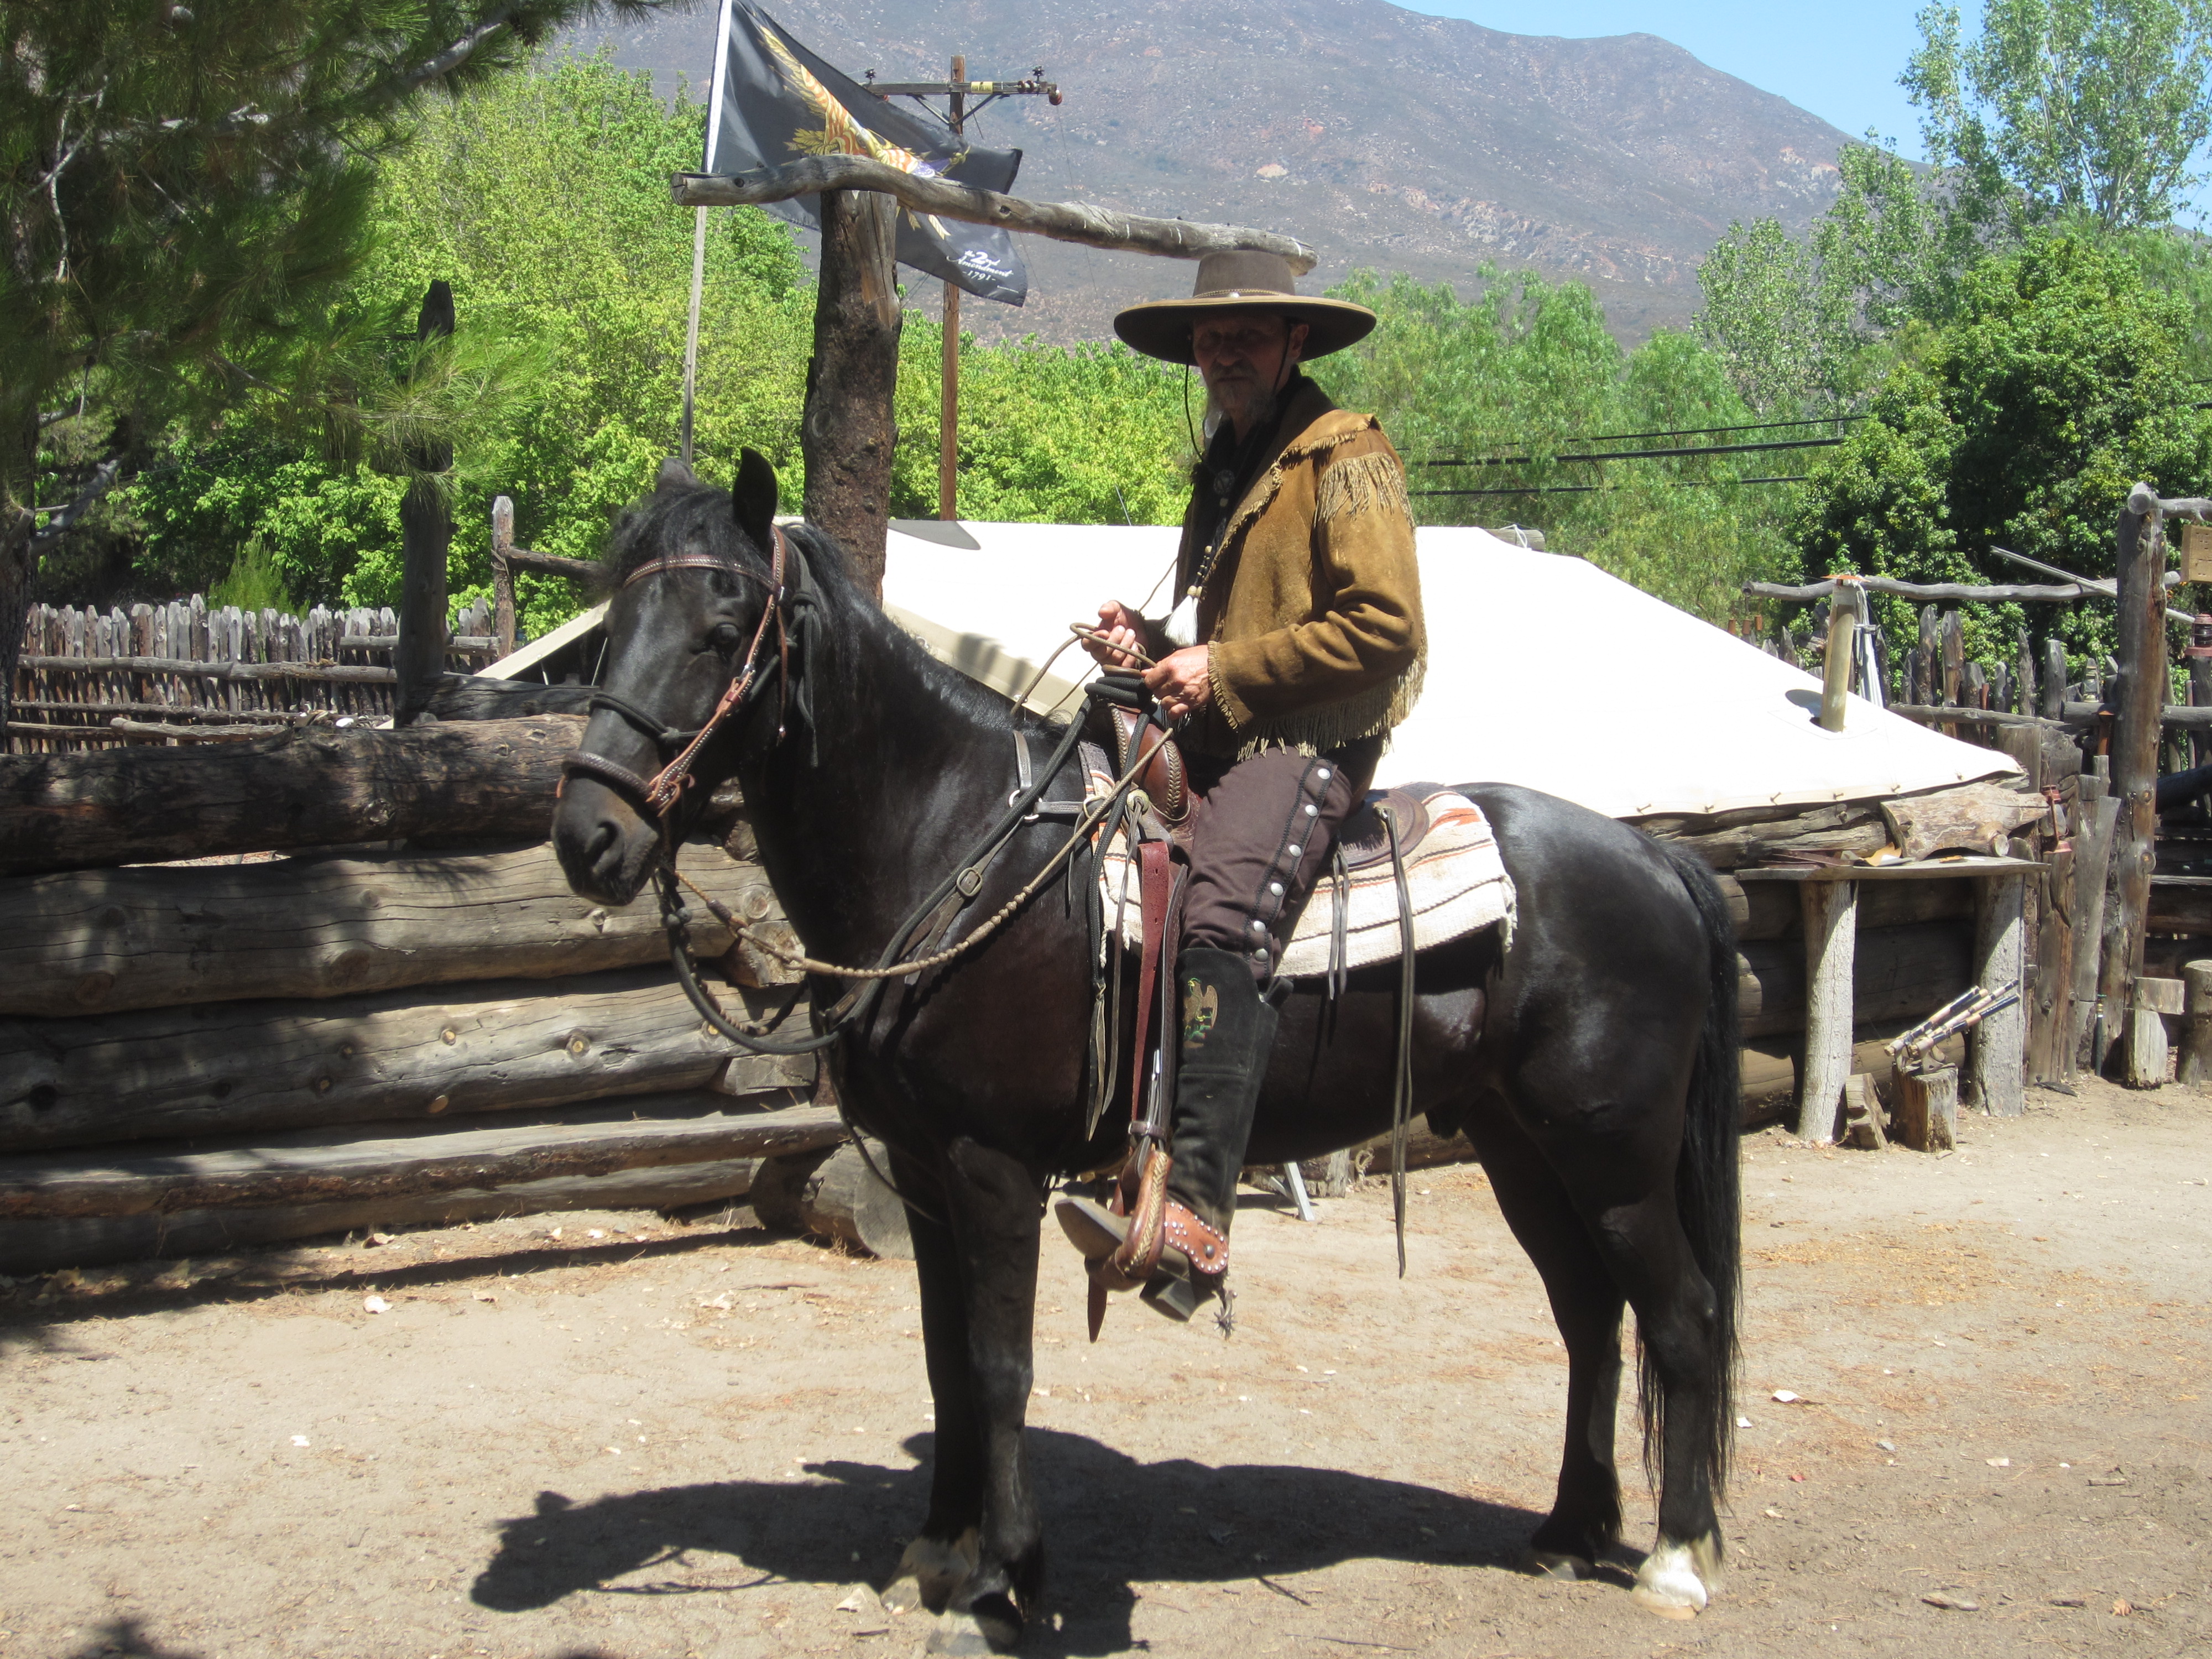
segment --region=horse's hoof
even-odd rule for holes
[[[979,1550],[977,1533],[972,1527],[952,1541],[919,1537],[908,1543],[892,1582],[879,1598],[887,1610],[897,1615],[927,1607],[932,1613],[943,1613],[976,1567]]]
[[[969,1613],[947,1613],[936,1619],[921,1650],[927,1656],[946,1656],[950,1659],[980,1659],[1012,1644],[994,1638],[990,1623]]]
[[[1534,1548],[1530,1553],[1530,1564],[1534,1571],[1540,1576],[1563,1582],[1571,1582],[1592,1577],[1595,1571],[1594,1563],[1587,1558],[1571,1553]]]
[[[1025,1624],[1019,1608],[1008,1593],[1001,1591],[979,1595],[971,1601],[966,1612],[994,1650],[1009,1650],[1018,1645]]]
[[[1708,1589],[1698,1571],[1694,1547],[1662,1540],[1638,1571],[1631,1598],[1640,1607],[1658,1616],[1678,1620],[1693,1619],[1708,1606]]]

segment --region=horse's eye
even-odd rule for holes
[[[724,623],[714,629],[708,637],[708,643],[713,649],[725,655],[733,655],[740,647],[744,639],[740,631],[734,624]]]

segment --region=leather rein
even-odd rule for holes
[[[912,961],[896,959],[944,905],[963,904],[980,892],[986,872],[1027,821],[1048,785],[1076,749],[1083,723],[1073,720],[1048,763],[1026,787],[1016,790],[999,819],[895,932],[875,965],[848,968],[792,952],[765,939],[753,941],[767,953],[802,971],[857,981],[834,1006],[819,1012],[822,1028],[808,1037],[781,1041],[768,1037],[799,1000],[798,992],[784,1007],[758,1024],[734,1022],[698,975],[687,943],[690,915],[678,885],[690,887],[718,922],[740,937],[749,932],[744,921],[680,873],[677,867],[676,808],[696,780],[693,769],[701,750],[753,690],[771,622],[776,629],[779,680],[778,741],[783,738],[789,700],[790,643],[787,614],[793,601],[787,571],[804,568],[780,526],[774,526],[771,565],[767,576],[725,557],[702,553],[677,554],[643,564],[624,579],[623,588],[650,577],[696,568],[732,574],[765,586],[769,596],[744,659],[705,723],[694,732],[666,726],[618,694],[595,690],[587,707],[615,713],[665,750],[683,746],[651,779],[586,749],[574,751],[562,762],[563,780],[580,773],[611,785],[645,806],[661,830],[657,876],[672,968],[690,1001],[720,1036],[752,1052],[790,1054],[827,1048],[871,1006],[886,981],[947,964],[981,945],[1007,922],[1073,855],[1134,781],[1167,733],[1149,747],[1139,741],[1135,759],[1103,799],[1085,804],[1066,842],[1013,897],[957,944]]]

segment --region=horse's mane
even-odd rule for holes
[[[703,481],[662,478],[653,491],[624,511],[614,524],[602,562],[606,591],[614,592],[636,569],[657,557],[680,551],[698,551],[737,561],[750,550],[737,525],[731,491]],[[881,630],[890,648],[909,665],[928,690],[939,699],[948,714],[981,726],[1005,729],[1012,718],[1009,701],[943,664],[883,613],[872,596],[863,593],[853,578],[848,552],[832,534],[810,521],[784,526],[787,537],[800,550],[817,584],[833,593],[832,608],[848,614],[872,615],[888,624]]]
[[[637,568],[656,557],[682,550],[702,551],[735,561],[745,547],[736,524],[730,491],[700,481],[673,482],[665,479],[650,493],[623,512],[613,526],[602,562],[607,589],[615,590]]]

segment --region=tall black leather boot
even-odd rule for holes
[[[1218,949],[1195,948],[1182,953],[1179,972],[1181,1026],[1176,1094],[1170,1121],[1170,1145],[1158,1270],[1144,1285],[1144,1301],[1175,1320],[1188,1320],[1208,1297],[1224,1291],[1228,1232],[1234,1209],[1235,1191],[1277,1026],[1277,1011],[1263,1000],[1243,955]],[[1088,1198],[1070,1195],[1055,1206],[1062,1228],[1092,1267],[1092,1340],[1109,1289],[1134,1288],[1133,1281],[1110,1271],[1108,1259],[1128,1249],[1133,1219]]]
[[[1245,955],[1218,948],[1192,948],[1182,952],[1179,969],[1181,1027],[1175,1102],[1170,1124],[1168,1243],[1186,1255],[1195,1273],[1217,1282],[1226,1267],[1227,1238],[1234,1212],[1235,1192],[1278,1023],[1277,1011],[1263,999]],[[1178,1206],[1200,1224],[1196,1229],[1183,1225]]]

